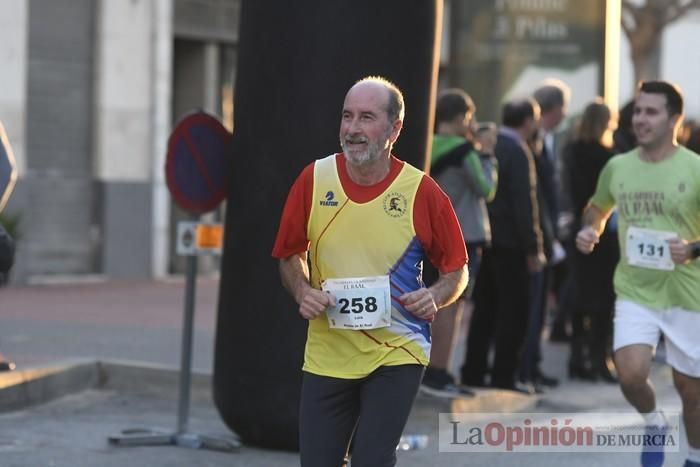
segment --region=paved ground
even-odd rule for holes
[[[109,282],[84,284],[0,288],[0,351],[13,358],[20,367],[32,367],[55,363],[57,359],[92,358],[133,360],[178,367],[180,363],[180,347],[184,302],[184,284],[180,279],[166,282]],[[218,281],[211,279],[200,279],[196,290],[195,323],[193,346],[193,369],[206,372],[212,372],[214,332],[215,327]]]
[[[297,454],[244,447],[236,454],[164,446],[152,447],[115,447],[107,444],[107,438],[127,428],[156,427],[172,432],[176,425],[177,403],[177,371],[180,355],[183,285],[180,280],[166,282],[114,282],[93,284],[10,288],[0,290],[0,350],[16,360],[21,370],[43,367],[67,361],[128,360],[137,369],[150,365],[170,367],[169,377],[150,378],[111,371],[114,381],[104,374],[94,379],[102,382],[93,389],[71,394],[51,402],[0,414],[0,465],[21,467],[52,466],[214,466],[232,465],[270,467],[298,465]],[[438,414],[442,412],[513,412],[525,410],[535,412],[630,411],[615,385],[572,382],[564,380],[561,387],[538,398],[530,398],[507,392],[484,391],[475,399],[451,402],[419,397],[405,432],[429,435],[429,444],[426,449],[399,453],[399,466],[513,465],[513,455],[438,453]],[[210,399],[209,376],[211,372],[218,282],[204,278],[198,284],[193,363],[200,376],[194,386],[188,427],[193,432],[231,438],[232,434],[222,423]],[[602,455],[580,454],[519,454],[517,465],[558,466],[636,465],[637,454]],[[546,344],[544,365],[546,370],[563,378],[567,349],[563,344]],[[664,408],[678,408],[678,402],[672,390],[668,371],[658,366],[653,374]],[[674,454],[667,465],[681,465],[681,454]],[[0,403],[7,378],[0,377]]]

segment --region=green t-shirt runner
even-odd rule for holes
[[[669,254],[664,239],[674,235],[692,242],[700,240],[700,155],[680,146],[672,156],[660,162],[653,163],[642,161],[637,149],[611,159],[604,168],[599,177],[596,191],[591,199],[591,204],[604,211],[616,206],[619,218],[618,232],[621,258],[615,272],[614,285],[618,298],[627,299],[657,310],[679,307],[686,310],[700,312],[700,261],[691,261],[686,264],[668,264]]]

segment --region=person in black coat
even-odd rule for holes
[[[4,277],[9,271],[13,265],[15,248],[13,239],[0,223],[0,277],[4,278]],[[15,363],[8,361],[0,352],[0,372],[12,370],[15,368]]]
[[[532,393],[532,389],[523,386],[515,379],[525,339],[529,315],[531,274],[542,270],[545,262],[537,199],[537,180],[534,159],[527,142],[538,129],[539,106],[532,98],[507,102],[502,109],[502,126],[499,131],[494,153],[498,161],[499,186],[493,201],[487,205],[491,225],[492,243],[484,251],[474,291],[474,309],[468,336],[465,362],[461,370],[462,383],[471,386],[485,386],[490,375],[489,384],[494,387]],[[494,349],[493,365],[489,371],[488,358],[492,344]]]
[[[602,379],[609,382],[615,382],[610,355],[610,344],[615,296],[613,285],[614,270],[619,258],[619,248],[616,235],[615,222],[611,221],[601,237],[598,246],[592,254],[584,255],[574,248],[572,261],[573,287],[573,303],[571,353],[569,363],[569,377],[590,380]],[[574,140],[564,148],[565,166],[565,175],[575,217],[574,231],[581,229],[581,215],[596,187],[598,177],[603,167],[614,154],[612,147],[612,113],[602,99],[597,98],[584,109]]]

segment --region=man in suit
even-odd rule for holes
[[[530,274],[540,271],[545,263],[538,208],[536,171],[533,155],[527,143],[537,131],[540,111],[535,99],[521,99],[507,102],[502,108],[502,126],[499,131],[495,151],[498,162],[498,174],[499,186],[494,199],[488,206],[492,237],[491,246],[485,249],[474,292],[474,309],[468,337],[466,359],[461,371],[462,383],[471,386],[485,386],[488,374],[493,387],[531,393],[533,389],[516,382],[516,375],[526,334],[530,305]],[[489,348],[494,343],[494,359],[490,372],[488,366]]]
[[[526,342],[521,363],[519,378],[522,382],[532,384],[538,391],[544,386],[555,387],[559,380],[543,373],[540,367],[541,355],[541,335],[546,316],[547,294],[555,274],[555,265],[563,260],[563,249],[558,239],[558,224],[560,201],[559,176],[560,166],[554,143],[555,131],[565,117],[570,97],[570,88],[560,80],[546,80],[532,95],[541,109],[540,128],[532,147],[537,176],[539,213],[543,239],[544,252],[547,259],[547,265],[532,277],[531,306]]]

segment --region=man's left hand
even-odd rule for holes
[[[424,319],[429,319],[434,316],[438,309],[433,296],[429,289],[425,288],[422,288],[415,291],[403,294],[399,298],[404,307],[415,316]]]

